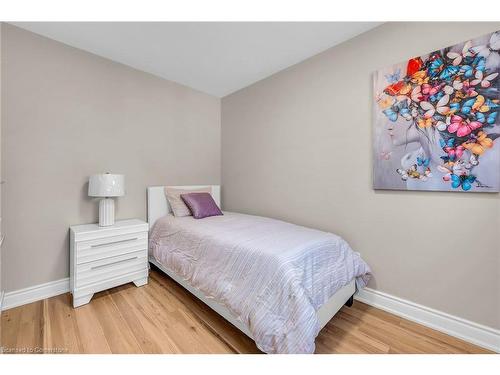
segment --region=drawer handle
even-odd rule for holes
[[[109,263],[102,265],[91,267],[91,270],[94,270],[103,268],[121,263],[122,263],[134,260],[139,258],[136,256],[134,257]]]
[[[91,245],[91,248],[96,248],[103,247],[116,244],[128,242],[134,241],[139,239],[137,238],[130,238],[132,239],[117,240],[119,241],[110,242],[101,244]]]

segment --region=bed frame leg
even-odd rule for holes
[[[353,295],[346,301],[345,306],[350,307],[353,305],[353,296],[355,295]]]

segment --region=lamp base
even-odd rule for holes
[[[99,226],[103,227],[110,226],[114,225],[115,219],[115,214],[114,200],[111,198],[102,198],[99,203]]]

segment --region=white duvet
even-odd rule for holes
[[[224,212],[224,216],[217,216],[197,220],[192,217],[175,217],[168,215],[158,220],[153,227],[150,238],[150,251],[158,262],[184,279],[209,297],[226,306],[250,331],[259,349],[267,353],[313,353],[315,349],[315,339],[319,332],[319,324],[316,312],[335,292],[355,278],[358,289],[365,286],[369,278],[370,268],[349,246],[342,238],[333,234],[263,217]]]

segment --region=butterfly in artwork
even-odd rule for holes
[[[476,46],[471,48],[472,51],[478,55],[478,57],[482,58],[484,62],[485,68],[491,70],[498,68],[500,65],[500,32],[498,31],[491,35],[489,42],[485,45]]]
[[[409,121],[416,117],[418,113],[417,113],[416,109],[410,109],[408,105],[408,101],[406,97],[405,99],[399,102],[398,102],[397,106],[399,109],[399,113],[405,120]]]
[[[408,171],[400,168],[399,168],[395,170],[400,176],[403,181],[404,181],[408,180],[409,176]]]
[[[476,179],[477,178],[473,175],[467,175],[463,174],[461,175],[451,174],[451,186],[456,189],[460,187],[461,185],[462,190],[467,191],[471,189],[472,188],[472,184]]]
[[[444,80],[448,80],[453,76],[459,72],[460,68],[457,66],[451,65],[449,65],[444,67],[439,76],[440,79]]]
[[[477,156],[473,154],[470,157],[469,162],[466,162],[465,164],[465,168],[470,170],[471,169],[475,166],[479,165],[479,161]]]
[[[448,168],[444,166],[438,165],[437,167],[438,171],[439,171],[444,174],[443,177],[442,177],[444,181],[449,181],[451,178],[452,171]]]
[[[411,92],[412,87],[409,83],[404,80],[399,80],[400,70],[399,70],[394,73],[385,76],[388,81],[391,84],[384,89],[384,93],[392,96],[401,95],[406,95]],[[420,79],[424,80],[424,76],[420,73],[416,75],[418,71],[423,67],[423,63],[420,57],[408,60],[406,75],[408,77],[412,77],[415,75],[416,80],[420,75]]]
[[[451,122],[451,116],[446,116],[445,118],[443,117],[437,121],[436,126],[436,128],[440,131],[445,131]],[[444,122],[443,120],[444,118]]]
[[[476,112],[478,113],[475,113],[475,120],[479,122],[485,124],[485,123],[491,125],[495,123],[497,118],[498,112],[492,112],[487,115],[487,116],[484,114],[480,112]]]
[[[428,67],[428,73],[431,78],[436,78],[444,68],[444,62],[442,58],[439,54],[436,54],[430,57],[430,61],[431,61]]]
[[[401,95],[405,95],[411,91],[411,86],[410,84],[403,81],[399,81],[397,82],[392,84],[388,86],[384,89],[384,93],[385,93],[392,96]]]
[[[459,175],[466,173],[463,168],[461,163],[457,162],[446,162],[446,164],[444,165],[438,165],[437,168],[443,175],[442,179],[445,181],[450,181],[451,177],[452,174]],[[443,161],[444,160],[448,157],[442,157]]]
[[[446,115],[450,110],[450,107],[447,106],[448,102],[449,104],[450,96],[446,94],[439,100],[435,106],[429,102],[426,101],[420,102],[420,107],[425,111],[424,116],[424,118],[429,118],[433,116],[436,112],[442,115]]]
[[[490,105],[495,106],[496,104],[492,101],[488,99],[488,101],[481,95],[476,96],[476,97],[469,99],[463,103],[461,109],[459,103],[454,103],[450,104],[450,109],[456,112],[460,109],[460,112],[465,115],[467,115],[477,111],[482,112],[487,112],[491,109]]]
[[[445,155],[447,156],[440,156],[440,157],[443,161],[444,164],[442,166],[438,166],[438,170],[441,167],[445,167],[450,169],[454,166],[455,162],[455,161],[450,160],[449,156]]]
[[[449,133],[455,133],[459,138],[464,137],[468,135],[473,131],[482,127],[484,125],[477,121],[472,121],[466,120],[460,116],[454,114],[451,118],[451,122],[447,129]]]
[[[464,191],[470,190],[472,187],[472,183],[476,180],[475,176],[469,174],[469,171],[467,170],[463,161],[459,160],[460,161],[453,163],[450,167],[442,166],[444,165],[437,166],[438,171],[444,174],[443,175],[442,179],[447,182],[450,181],[452,182],[452,187],[457,188],[461,186]]]
[[[407,64],[407,76],[414,76],[419,72],[421,72],[421,68],[423,67],[423,62],[421,58],[420,57],[417,57],[410,59]]]
[[[445,147],[444,150],[448,154],[449,160],[453,161],[457,159],[455,158],[461,158],[465,149],[464,148],[462,145],[459,145],[455,147]]]
[[[472,43],[471,41],[467,41],[464,45],[461,53],[453,52],[449,52],[447,53],[447,57],[453,60],[452,64],[455,66],[460,65],[460,64],[464,58],[471,57],[475,54],[469,50],[472,48]]]
[[[455,142],[455,139],[453,138],[451,138],[446,141],[441,138],[439,141],[441,148],[449,147],[453,147]]]
[[[429,82],[429,78],[430,79],[427,74],[427,71],[424,70],[420,70],[416,72],[411,76],[411,82],[418,85],[421,85]]]
[[[395,122],[397,121],[399,115],[408,121],[417,115],[416,110],[410,110],[406,97],[405,100],[396,103],[382,111],[387,117],[390,121]]]
[[[428,166],[423,173],[422,172],[418,178],[422,181],[424,181],[424,182],[428,180],[428,178],[432,177],[431,169]]]
[[[476,96],[479,94],[475,91],[474,87],[472,87],[469,80],[466,80],[462,82],[462,89],[466,96],[471,98]]]
[[[418,128],[419,127],[423,129],[428,128],[429,128],[433,125],[433,121],[432,117],[428,118],[419,118],[417,121]]]
[[[401,71],[399,68],[396,72],[385,75],[386,80],[391,84],[393,84],[399,81],[400,77]]]
[[[486,112],[491,110],[493,111],[498,109],[499,107],[500,109],[499,100],[497,99],[491,99],[487,98],[484,102],[484,106],[481,108],[485,110],[480,112]]]
[[[392,155],[392,151],[381,151],[379,154],[379,159],[384,160],[390,160]]]
[[[441,91],[435,94],[430,96],[429,99],[430,102],[436,102],[440,100],[445,94],[445,93]]]
[[[422,88],[419,84],[418,86],[415,86],[411,92],[410,97],[413,102],[417,102],[417,103],[424,99],[424,97],[422,94]]]
[[[475,75],[475,79],[470,82],[471,86],[475,86],[479,85],[484,88],[487,88],[491,86],[491,82],[497,78],[499,74],[498,72],[493,73],[486,76],[485,77],[482,71],[476,71]]]
[[[480,71],[484,72],[486,69],[486,60],[485,58],[478,55],[474,60],[472,64],[476,70],[476,71]]]
[[[417,156],[416,161],[417,161],[417,165],[420,166],[428,167],[430,162],[430,158],[428,158]]]
[[[382,111],[390,121],[395,122],[397,121],[398,117],[399,107],[396,105],[392,105],[392,106]]]
[[[379,106],[381,109],[385,109],[391,106],[395,103],[395,101],[394,97],[386,95],[379,95],[377,99],[377,102]]]
[[[420,177],[420,173],[417,170],[417,165],[415,164],[408,169],[407,170],[399,168],[395,171],[402,177],[400,178],[404,181],[408,180],[408,178],[417,179]]]
[[[446,142],[442,139],[439,140],[441,148],[447,153],[447,157],[446,161],[453,161],[457,159],[455,158],[461,158],[465,149],[462,145],[455,146],[455,140],[454,138],[450,138]]]
[[[422,94],[430,96],[437,94],[445,85],[443,84],[432,85],[430,84],[424,84],[421,86],[421,90]]]
[[[464,143],[463,142],[463,146],[472,153],[476,155],[481,155],[488,149],[493,147],[493,139],[489,138],[487,132],[481,131],[470,140]]]
[[[460,72],[465,78],[469,78],[473,77],[474,73],[474,69],[472,66],[468,65],[462,65],[460,68]]]
[[[398,113],[397,108],[396,106],[392,106],[384,110],[383,111],[383,112],[391,122],[396,122],[398,118]]]
[[[465,87],[469,84],[468,83],[466,84],[459,78],[455,78],[452,83],[444,86],[443,90],[445,94],[452,95],[453,93],[461,91]]]

